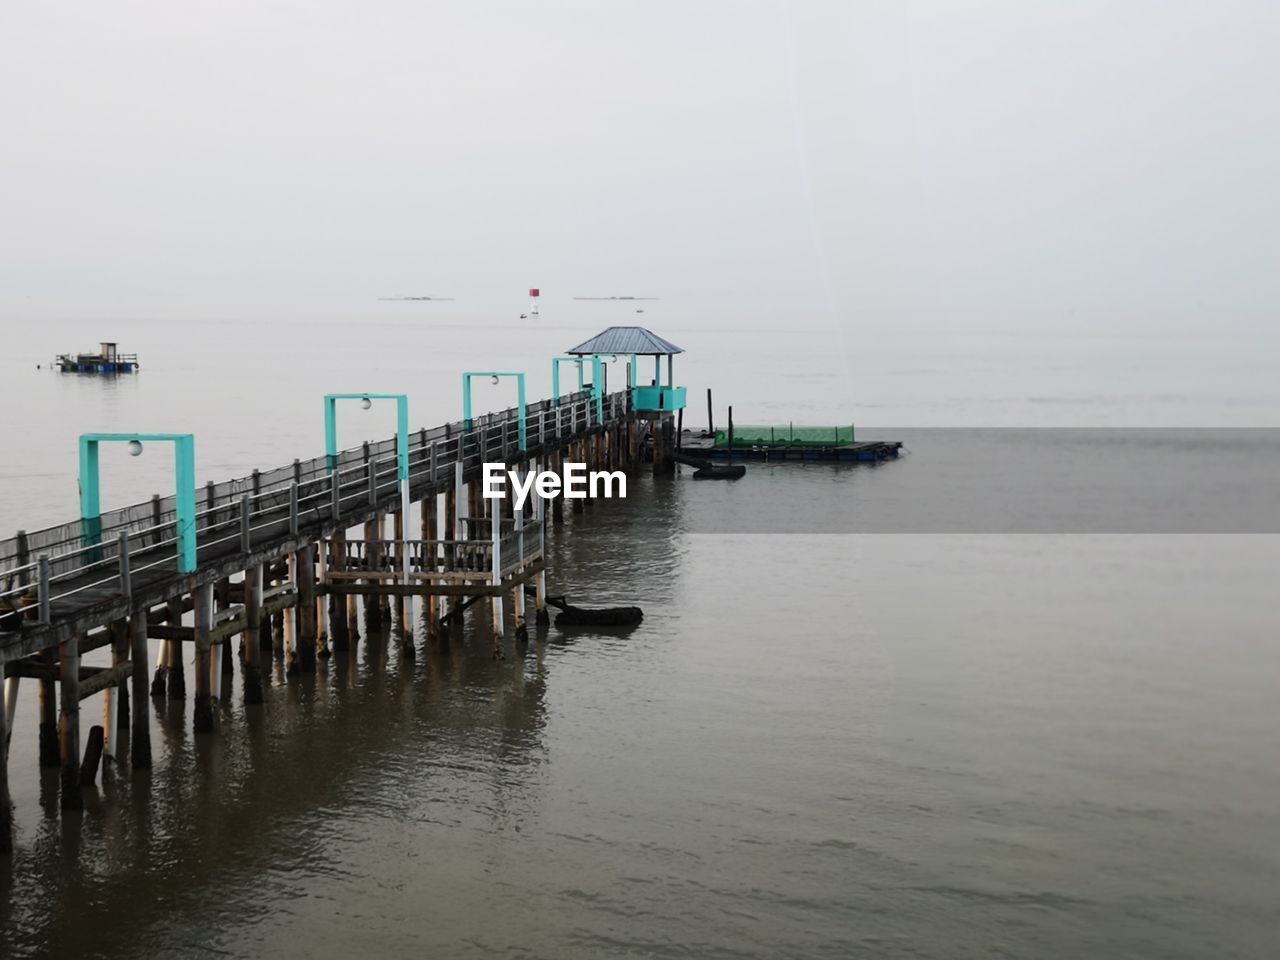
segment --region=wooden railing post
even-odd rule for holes
[[[240,507],[240,518],[241,552],[247,554],[251,551],[251,528],[250,505],[250,496],[247,492],[241,496]]]
[[[47,553],[39,556],[38,591],[38,622],[44,624],[50,624],[50,562]]]
[[[297,536],[299,531],[299,509],[298,500],[299,486],[296,480],[291,483],[290,490],[289,511],[290,509],[289,524],[290,535]]]
[[[121,531],[118,540],[118,557],[120,590],[122,595],[127,599],[131,599],[131,581],[128,531]]]

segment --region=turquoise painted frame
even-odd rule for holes
[[[559,382],[559,364],[566,362],[577,363],[578,381],[578,391],[584,390],[583,373],[583,364],[589,358],[592,363],[592,394],[596,402],[597,420],[603,421],[602,390],[601,355],[594,354],[580,356],[576,355],[552,357],[553,402],[558,404],[560,399]]]
[[[325,444],[327,469],[330,474],[336,469],[338,452],[336,429],[336,401],[341,400],[365,400],[392,399],[396,401],[397,411],[397,479],[404,482],[409,476],[408,459],[408,402],[406,394],[379,393],[336,393],[324,395],[325,409]]]
[[[527,450],[527,415],[525,381],[525,374],[521,372],[479,371],[463,372],[463,426],[465,432],[470,432],[472,425],[471,380],[474,377],[516,378],[518,398],[518,442],[520,451]]]
[[[79,477],[81,514],[86,546],[101,543],[101,519],[98,446],[105,442],[173,442],[175,450],[175,479],[176,525],[179,573],[194,573],[196,569],[196,531],[194,439],[192,434],[159,433],[87,433],[79,436]]]

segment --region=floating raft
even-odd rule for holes
[[[711,460],[841,462],[877,462],[898,458],[902,443],[898,441],[876,441],[821,445],[781,443],[739,443],[736,436],[733,447],[716,446],[711,437],[697,437],[684,440],[681,446],[681,452],[691,457]]]
[[[54,366],[62,372],[85,374],[107,374],[134,373],[139,367],[137,354],[119,354],[116,342],[101,342],[99,353],[70,353],[58,355],[55,359]]]

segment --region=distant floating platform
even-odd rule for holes
[[[898,458],[902,443],[898,441],[869,441],[826,446],[814,445],[774,444],[736,445],[732,448],[716,447],[710,437],[687,438],[682,442],[681,452],[689,456],[710,459],[757,461],[834,462],[877,462]]]
[[[62,372],[85,374],[115,374],[136,372],[139,367],[137,355],[119,353],[116,342],[101,342],[99,353],[70,353],[58,355],[55,359],[54,366]]]

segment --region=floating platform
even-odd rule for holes
[[[731,448],[715,446],[713,438],[702,436],[683,439],[679,452],[687,456],[712,460],[823,462],[878,462],[897,458],[903,444],[899,441],[873,441],[824,446],[819,445],[769,444],[735,445]]]
[[[70,353],[58,355],[53,364],[62,372],[85,374],[105,374],[134,373],[139,367],[137,354],[119,354],[116,342],[101,342],[99,353]]]

